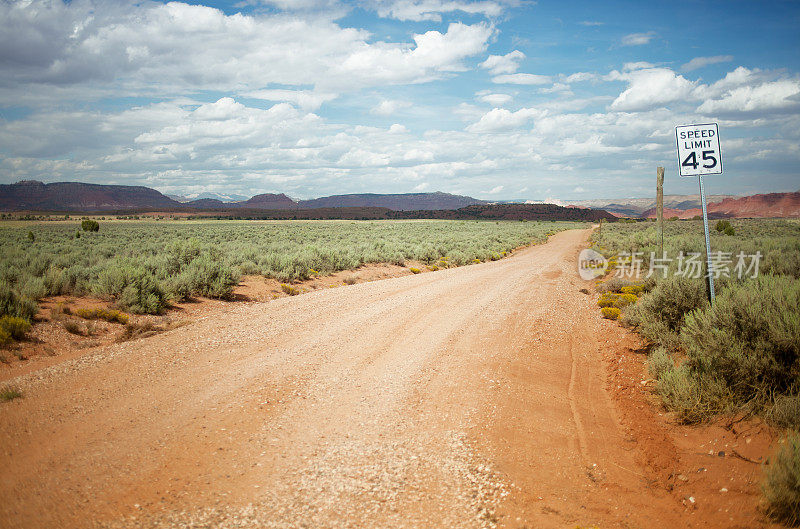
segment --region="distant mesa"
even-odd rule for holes
[[[708,216],[714,218],[800,218],[800,192],[791,192],[789,193],[780,193],[760,194],[744,197],[726,198],[719,202],[707,204]],[[676,216],[684,219],[702,215],[702,207],[682,208],[665,208],[664,216],[668,218]],[[645,218],[653,218],[657,215],[654,208],[644,212],[641,216]]]
[[[456,195],[439,192],[432,193],[382,194],[359,194],[339,195],[299,201],[299,207],[305,209],[340,207],[378,207],[398,211],[425,210],[450,210],[478,204],[487,204],[488,202],[466,196]]]

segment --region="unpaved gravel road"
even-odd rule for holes
[[[501,261],[320,291],[266,303],[234,304],[190,325],[154,337],[118,345],[16,379],[26,396],[0,406],[0,527],[385,527],[446,528],[496,527],[683,527],[692,521],[667,494],[647,485],[607,393],[601,354],[601,320],[590,296],[581,293],[574,260],[589,234],[587,230],[558,233],[547,244],[522,250]]]

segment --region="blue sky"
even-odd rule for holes
[[[77,0],[66,4],[58,1],[0,1],[0,184],[26,179],[145,185],[172,194],[284,192],[299,199],[340,193],[442,191],[490,199],[568,200],[652,196],[656,165],[666,166],[666,193],[696,193],[697,181],[678,178],[673,127],[680,124],[719,122],[726,174],[707,178],[708,193],[744,194],[800,190],[800,2],[523,2],[516,0],[279,0],[175,3]]]

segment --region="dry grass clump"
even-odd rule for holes
[[[23,396],[21,391],[17,388],[12,386],[7,386],[0,389],[0,401],[7,402]]]
[[[130,320],[128,315],[118,310],[111,310],[98,308],[96,309],[78,309],[75,311],[75,315],[84,319],[90,320],[94,320],[98,319],[106,321],[110,323],[115,323],[126,324]]]
[[[283,292],[291,296],[294,296],[300,294],[301,292],[299,289],[291,285],[284,283],[280,285]]]
[[[601,312],[602,316],[607,319],[616,320],[620,317],[621,313],[620,309],[615,307],[602,307]]]
[[[343,279],[343,283],[347,285],[352,285],[356,283],[358,279],[359,278],[355,275],[352,275],[348,276]]]
[[[63,328],[68,332],[75,335],[83,335],[84,333],[83,328],[79,322],[73,319],[67,319],[62,322]]]
[[[190,320],[184,319],[172,321],[168,319],[163,324],[157,324],[149,320],[141,322],[130,322],[126,324],[122,333],[117,337],[116,342],[122,342],[144,338],[175,329],[189,324]]]
[[[765,478],[762,488],[767,505],[767,511],[770,516],[788,525],[793,526],[800,524],[800,433],[791,432],[771,459],[771,464],[765,469]]]

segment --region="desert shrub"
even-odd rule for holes
[[[662,347],[657,347],[647,356],[647,366],[649,374],[656,380],[660,379],[663,374],[674,369],[675,368],[675,364],[668,351]]]
[[[732,284],[717,297],[715,304],[688,315],[680,336],[689,356],[692,372],[697,378],[717,380],[728,388],[739,404],[754,400],[766,402],[771,394],[788,394],[800,391],[800,280],[778,276],[761,276],[740,284]]]
[[[9,284],[4,281],[0,281],[0,316],[9,315],[14,316],[28,320],[32,320],[38,309],[36,302],[28,297],[22,296],[13,290]]]
[[[618,296],[613,305],[618,308],[623,308],[636,303],[638,299],[636,295],[628,293],[625,293]]]
[[[291,296],[297,295],[300,294],[300,290],[297,288],[285,283],[282,283],[281,286],[282,291],[287,294]]]
[[[622,289],[629,287],[635,283],[631,281],[621,277],[614,276],[609,279],[601,283],[599,283],[597,288],[599,292],[603,293],[610,292],[622,292]]]
[[[13,340],[10,333],[4,329],[0,327],[0,346],[6,345],[12,342]]]
[[[32,231],[29,231],[27,235],[28,240],[32,242],[36,241],[35,240],[35,236]]]
[[[787,428],[800,429],[800,395],[778,395],[771,406],[767,409],[766,418],[772,423],[780,427]]]
[[[766,274],[791,276],[800,280],[800,243],[798,246],[791,251],[771,250],[766,253],[761,264],[761,271]]]
[[[632,284],[634,285],[625,286],[620,289],[620,292],[624,294],[631,294],[637,296],[641,295],[645,290],[645,284]]]
[[[735,231],[733,227],[731,226],[727,226],[723,231],[724,234],[729,236],[733,236],[735,235]]]
[[[83,231],[92,232],[99,232],[99,223],[94,220],[87,219],[81,222],[81,227]]]
[[[161,312],[167,306],[167,296],[153,276],[149,274],[142,268],[130,265],[119,265],[102,271],[93,290],[98,294],[110,296],[115,299],[119,306],[123,307],[134,313],[148,313],[153,314]]]
[[[414,267],[410,268],[409,267],[409,271],[413,273],[411,274],[417,274],[421,273],[421,270],[417,268],[412,268]]]
[[[642,296],[639,300],[626,314],[626,321],[635,326],[640,334],[652,342],[672,348],[679,344],[678,335],[683,325],[686,315],[693,310],[707,306],[705,287],[701,280],[688,278],[681,276],[672,276],[658,282],[652,291]]]
[[[6,315],[1,317],[0,318],[0,328],[10,335],[14,340],[22,340],[31,329],[31,325],[27,320],[13,316]]]
[[[234,269],[222,263],[215,261],[207,254],[194,259],[182,270],[181,274],[185,287],[189,289],[191,294],[215,298],[228,298],[239,281],[240,276]]]
[[[614,306],[617,300],[618,296],[611,292],[607,292],[602,294],[598,300],[598,306],[602,308],[606,307],[610,307]]]
[[[601,313],[604,318],[614,320],[618,319],[621,313],[620,309],[615,307],[601,307]]]
[[[704,380],[696,378],[687,364],[683,364],[677,367],[671,367],[664,364],[665,370],[661,373],[656,386],[656,390],[668,410],[675,412],[678,420],[685,423],[695,423],[703,421],[720,412],[725,410],[730,400],[725,387],[714,380]]]
[[[718,220],[716,224],[715,225],[715,230],[720,233],[724,232],[728,228],[732,228],[732,227],[731,223],[727,220]]]
[[[771,464],[765,468],[765,478],[762,488],[767,504],[767,512],[773,517],[780,521],[792,526],[800,524],[800,434],[793,432],[788,435],[775,454],[771,459]]]
[[[436,265],[429,265],[428,268],[431,271],[435,271],[439,270],[439,267]]]

